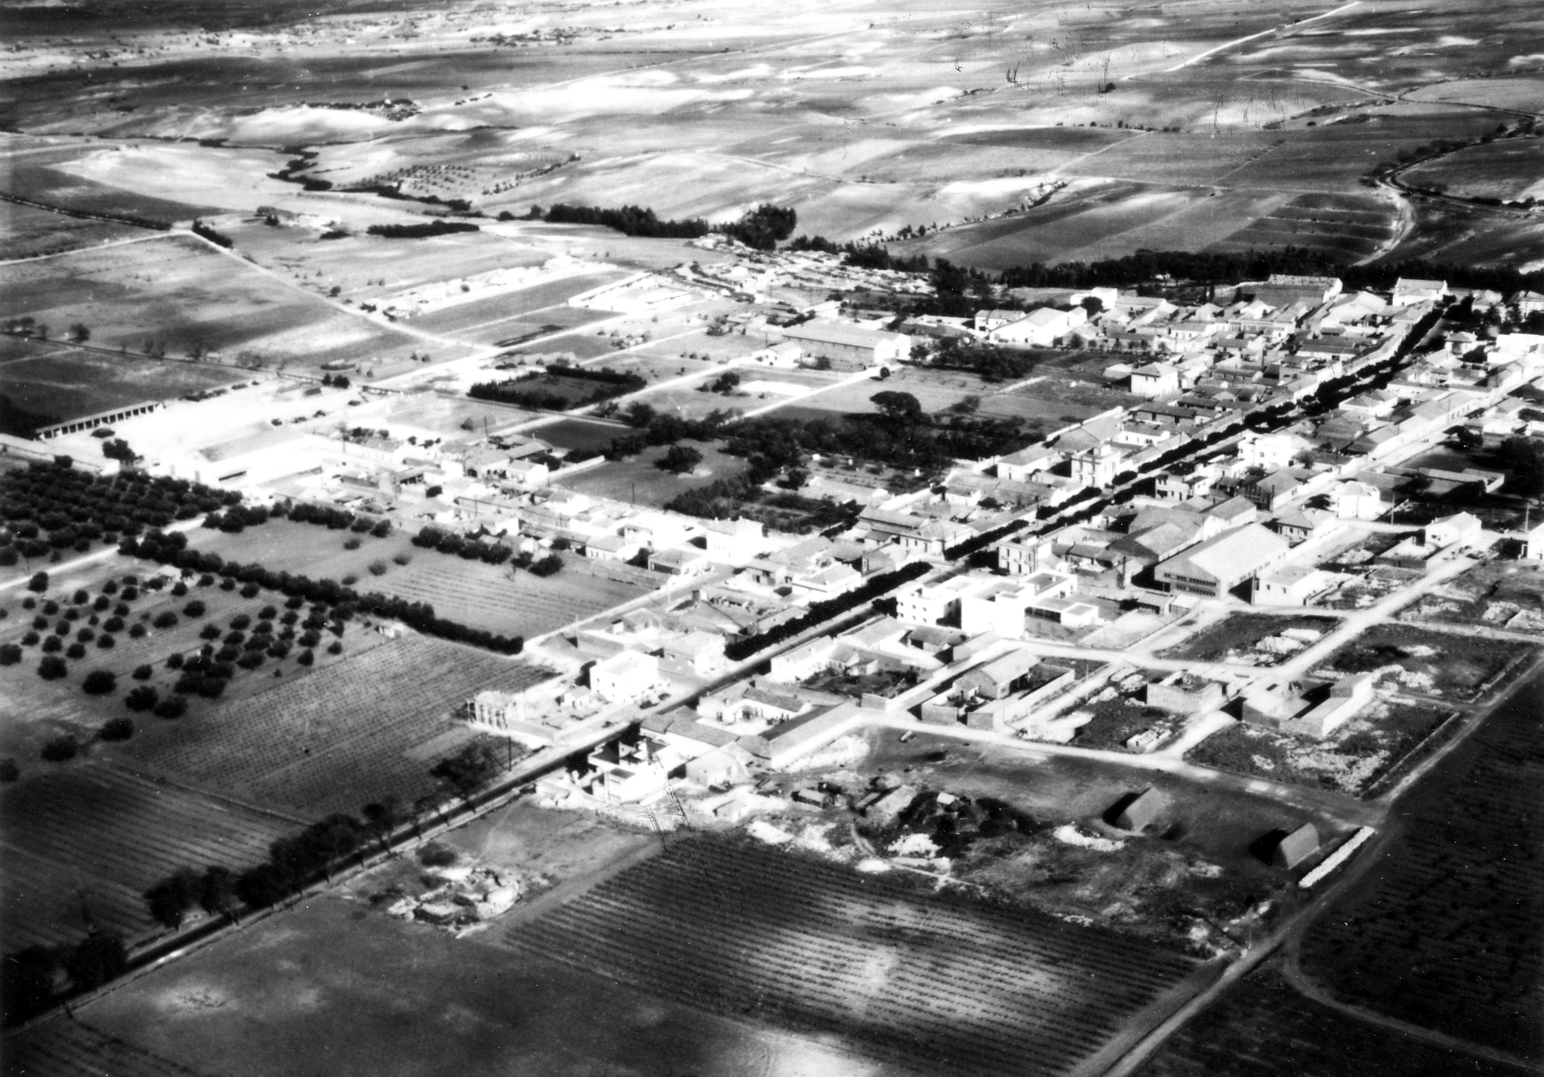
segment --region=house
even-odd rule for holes
[[[706,552],[692,547],[661,550],[650,554],[648,558],[648,566],[650,570],[673,576],[688,576],[704,574],[712,569]]]
[[[924,625],[932,625],[959,617],[961,598],[979,593],[993,586],[993,580],[984,576],[962,575],[938,581],[918,584],[897,594],[897,616],[903,620]]]
[[[1540,523],[1521,533],[1523,548],[1520,556],[1528,560],[1544,560],[1544,523]]]
[[[1063,454],[1045,445],[1033,445],[1013,453],[1000,457],[996,467],[996,475],[1000,479],[1016,482],[1026,482],[1033,474],[1051,469],[1062,460]]]
[[[1219,709],[1224,703],[1226,694],[1223,685],[1218,682],[1202,679],[1182,671],[1175,671],[1159,682],[1147,684],[1144,688],[1144,702],[1149,706],[1177,714],[1190,715],[1205,713]]]
[[[1178,368],[1168,363],[1154,362],[1135,369],[1130,374],[1130,390],[1133,394],[1146,398],[1151,399],[1178,393],[1180,388],[1180,376]]]
[[[1377,675],[1372,672],[1344,676],[1331,686],[1328,698],[1304,712],[1281,723],[1281,729],[1292,734],[1321,740],[1352,718],[1371,702],[1374,695],[1373,688]]]
[[[1340,577],[1311,566],[1290,565],[1277,568],[1261,574],[1252,583],[1249,600],[1252,604],[1303,606],[1313,598],[1333,587]]]
[[[1430,522],[1422,531],[1422,540],[1425,545],[1441,548],[1451,547],[1470,548],[1479,545],[1482,540],[1482,522],[1470,513],[1462,512]]]
[[[1391,296],[1391,305],[1398,307],[1434,302],[1443,298],[1450,294],[1446,281],[1404,278],[1398,278]]]
[[[638,543],[626,540],[616,535],[599,535],[586,540],[583,552],[587,559],[610,562],[625,562],[630,560],[640,552],[641,548]]]
[[[743,556],[765,537],[765,527],[761,522],[740,518],[729,520],[705,520],[700,523],[706,539],[706,548],[709,556],[730,557]]]
[[[1286,540],[1256,522],[1210,538],[1159,564],[1155,570],[1156,579],[1174,591],[1211,597],[1219,597],[1285,558],[1290,549]]]
[[[1049,568],[1054,560],[1052,541],[1048,536],[1007,541],[998,547],[998,569],[1010,575],[1032,575]]]
[[[1122,465],[1126,458],[1126,453],[1113,444],[1106,442],[1075,453],[1070,458],[1073,480],[1085,486],[1102,487],[1108,485],[1122,469]]]
[[[857,703],[847,702],[833,706],[822,708],[780,724],[759,735],[742,737],[739,742],[757,760],[774,769],[785,767],[860,726],[865,719]]]
[[[706,676],[718,671],[725,666],[724,638],[712,632],[693,631],[666,643],[663,648],[663,657],[686,667],[699,676]]]
[[[1308,473],[1296,469],[1282,468],[1248,483],[1241,488],[1240,494],[1265,511],[1272,512],[1298,495]]]
[[[1273,524],[1277,533],[1294,545],[1328,533],[1338,526],[1338,518],[1326,511],[1314,509],[1304,509],[1278,518]]]
[[[1038,663],[1037,657],[1025,649],[1016,649],[964,673],[956,682],[956,687],[962,691],[989,699],[1002,699],[1011,694]]]
[[[1337,517],[1344,519],[1375,520],[1386,510],[1379,489],[1371,484],[1353,480],[1337,484],[1328,491],[1331,509]]]
[[[589,687],[608,703],[630,702],[650,692],[660,681],[659,660],[656,656],[637,651],[627,650],[594,664],[589,670]]]
[[[860,371],[889,362],[893,363],[909,357],[913,341],[907,335],[868,329],[844,323],[812,321],[783,328],[785,340],[798,344],[807,356],[829,361],[833,370]]]
[[[1034,347],[1048,347],[1057,343],[1073,329],[1087,322],[1087,312],[1081,307],[1074,307],[1065,311],[1049,307],[1043,307],[1015,320],[1001,324],[987,333],[987,339],[997,343]]]
[[[712,748],[707,752],[686,762],[684,768],[685,778],[710,787],[720,787],[745,783],[751,781],[750,769],[756,762],[755,757],[739,743],[731,743]]]

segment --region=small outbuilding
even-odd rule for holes
[[[1139,832],[1156,823],[1167,805],[1167,799],[1156,789],[1150,787],[1134,795],[1129,795],[1116,803],[1106,814],[1106,820],[1117,828],[1133,832]]]
[[[1304,824],[1281,837],[1270,851],[1270,862],[1273,866],[1290,870],[1295,868],[1314,855],[1320,847],[1320,840],[1315,826],[1311,823]]]

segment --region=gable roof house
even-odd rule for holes
[[[1157,580],[1174,591],[1217,598],[1285,558],[1291,549],[1287,541],[1258,523],[1251,523],[1208,539],[1159,564],[1154,572]]]

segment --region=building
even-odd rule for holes
[[[1177,714],[1191,715],[1205,713],[1219,709],[1225,701],[1225,691],[1222,683],[1201,679],[1181,671],[1176,671],[1159,682],[1147,684],[1144,689],[1144,702],[1149,706]]]
[[[1341,577],[1309,565],[1286,565],[1263,573],[1254,580],[1251,587],[1249,601],[1254,604],[1300,606],[1333,587]]]
[[[1016,649],[964,673],[955,684],[959,690],[988,699],[1003,699],[1014,691],[1038,663],[1036,656],[1026,650]]]
[[[1155,570],[1156,579],[1173,591],[1210,597],[1219,597],[1283,560],[1291,549],[1285,539],[1259,524],[1251,523],[1208,539],[1161,563]]]
[[[1364,673],[1345,676],[1331,686],[1328,698],[1297,715],[1282,722],[1281,727],[1284,731],[1320,741],[1351,719],[1372,701],[1376,673]]]
[[[1157,823],[1168,803],[1159,791],[1153,788],[1148,788],[1117,803],[1107,814],[1108,821],[1115,827],[1132,832],[1139,832]]]
[[[1176,394],[1180,391],[1180,376],[1177,368],[1167,363],[1151,363],[1135,369],[1130,374],[1130,390],[1133,394],[1151,399]]]
[[[1029,446],[1023,449],[1000,458],[996,467],[996,474],[999,479],[1016,482],[1028,482],[1032,475],[1052,468],[1064,458],[1062,453],[1042,444]]]
[[[834,370],[857,371],[909,358],[912,339],[906,335],[869,329],[842,323],[812,321],[784,328],[783,333],[786,340],[797,343],[806,356],[829,361]]]
[[[1478,546],[1482,540],[1482,521],[1466,511],[1433,521],[1423,529],[1422,540],[1425,545],[1441,548],[1453,546],[1468,548]]]
[[[1379,489],[1371,484],[1353,480],[1337,484],[1328,491],[1331,509],[1339,519],[1375,520],[1381,516],[1385,509]]]
[[[1121,469],[1126,455],[1121,449],[1110,443],[1103,443],[1071,455],[1072,478],[1084,486],[1103,487],[1112,482]]]
[[[632,702],[648,693],[660,682],[659,660],[656,656],[632,650],[626,650],[593,665],[589,672],[589,687],[608,703]]]
[[[998,547],[998,569],[1010,575],[1032,575],[1050,568],[1054,560],[1052,540],[1048,537],[1015,540],[1004,543]]]
[[[1048,347],[1058,343],[1071,331],[1087,322],[1087,312],[1080,306],[1064,311],[1049,307],[1040,308],[1016,320],[1004,323],[987,332],[987,339],[997,343],[1034,347]]]
[[[1450,293],[1446,281],[1400,278],[1396,282],[1391,297],[1391,305],[1398,307],[1438,301]]]
[[[650,554],[647,565],[650,570],[673,576],[688,576],[704,574],[712,569],[707,553],[694,547],[664,549]]]
[[[1271,849],[1269,861],[1273,866],[1289,870],[1294,869],[1318,852],[1320,843],[1316,828],[1312,823],[1305,823],[1296,829],[1280,838]]]

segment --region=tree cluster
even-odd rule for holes
[[[555,366],[545,373],[533,372],[506,381],[476,383],[467,392],[472,398],[512,404],[533,409],[562,411],[598,403],[642,389],[647,385],[646,379],[636,373],[616,371],[610,368],[593,369],[570,366]],[[532,383],[547,382],[558,378],[596,383],[596,388],[587,395],[571,399],[565,395]]]
[[[757,250],[773,250],[780,241],[785,240],[791,235],[797,223],[797,212],[791,207],[782,207],[768,203],[759,206],[743,215],[738,221],[717,227],[717,231]]]
[[[192,232],[200,237],[225,249],[232,249],[234,245],[231,239],[198,219],[195,219],[192,225]]]
[[[706,221],[696,218],[684,220],[660,220],[652,209],[629,205],[616,209],[558,203],[541,213],[541,207],[532,207],[531,216],[537,218],[543,217],[550,223],[600,225],[630,236],[653,238],[697,238],[707,234],[711,229]]]
[[[35,462],[25,469],[12,470],[0,477],[0,518],[6,526],[0,532],[0,565],[15,564],[15,557],[40,557],[71,548],[85,553],[93,542],[116,543],[120,535],[135,535],[147,528],[163,528],[180,519],[189,519],[239,501],[240,493],[221,491],[184,480],[126,470],[113,477],[94,476],[66,465]]]
[[[426,238],[450,234],[481,231],[479,225],[464,221],[450,221],[443,218],[436,218],[428,222],[416,224],[373,224],[366,229],[368,234],[385,238],[404,239]]]

